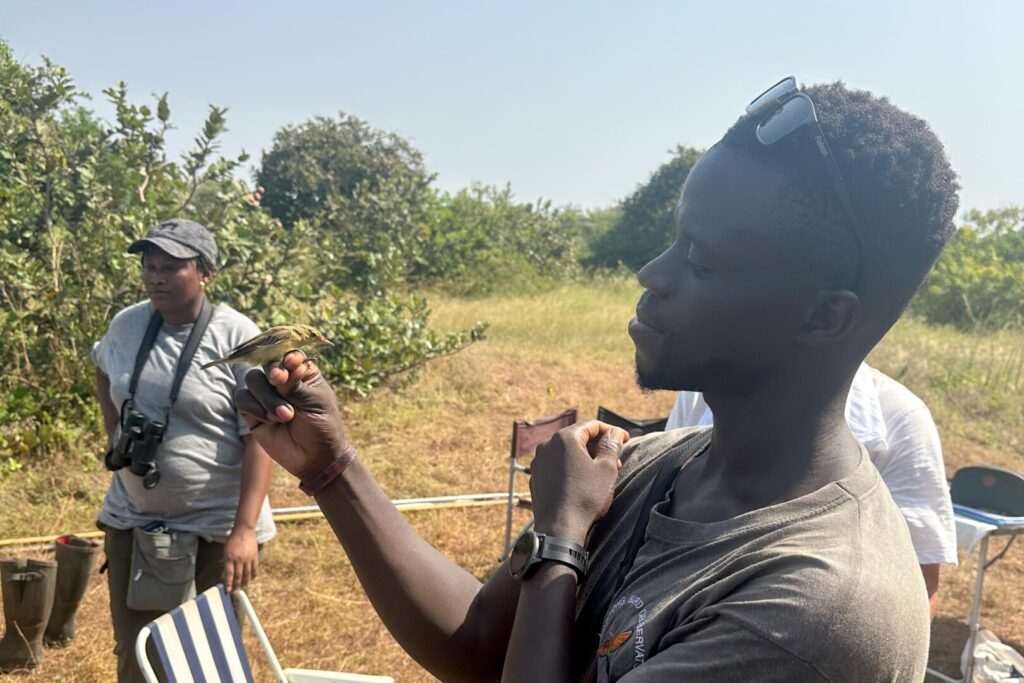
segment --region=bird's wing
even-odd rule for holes
[[[292,337],[288,326],[279,326],[270,328],[253,338],[242,343],[231,352],[227,358],[236,358],[249,353],[258,348],[266,348],[287,341]]]

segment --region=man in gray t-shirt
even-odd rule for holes
[[[923,673],[928,632],[927,599],[921,575],[897,558],[910,557],[912,547],[906,525],[866,452],[849,476],[804,496],[724,520],[699,523],[671,516],[671,500],[660,501],[651,514],[644,543],[610,603],[595,594],[608,574],[615,577],[661,459],[670,458],[685,464],[709,456],[710,429],[686,428],[629,441],[621,456],[624,462],[611,509],[588,540],[593,560],[578,596],[575,640],[576,668],[601,681],[757,680],[783,670],[792,681],[834,681],[919,680]]]
[[[845,397],[861,361],[901,314],[955,228],[956,182],[940,143],[925,123],[878,97],[837,84],[801,89],[787,78],[764,93],[690,172],[676,210],[676,240],[638,273],[643,292],[630,325],[639,384],[646,389],[701,391],[716,417],[712,430],[676,431],[631,441],[617,428],[594,421],[565,428],[537,449],[529,481],[536,526],[517,540],[508,564],[482,583],[446,559],[402,519],[359,459],[352,460],[333,394],[315,367],[295,352],[267,375],[251,371],[237,402],[261,444],[316,497],[375,608],[402,647],[441,680],[656,682],[693,681],[921,681],[929,637],[926,589],[903,518],[844,418]]]

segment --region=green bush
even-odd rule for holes
[[[368,183],[361,184],[325,225],[299,217],[289,227],[273,218],[235,175],[247,156],[227,160],[217,154],[219,136],[226,130],[226,111],[212,106],[192,149],[178,162],[167,160],[163,138],[170,125],[170,110],[166,94],[147,106],[130,103],[124,83],[104,92],[116,109],[116,121],[108,125],[82,106],[67,71],[49,62],[35,68],[16,63],[8,46],[0,40],[0,176],[6,180],[0,184],[0,341],[8,352],[8,366],[0,380],[0,471],[11,472],[29,455],[96,447],[101,429],[89,353],[116,311],[143,298],[138,257],[126,254],[126,247],[160,220],[180,215],[210,226],[220,247],[222,266],[210,289],[210,298],[229,303],[263,326],[304,321],[341,340],[337,354],[327,353],[322,362],[326,375],[347,391],[360,396],[431,358],[455,351],[481,335],[483,326],[443,337],[426,328],[429,312],[423,300],[381,285],[396,278],[392,262],[371,252],[386,242],[347,245],[343,222],[373,221],[376,229],[396,220],[391,205],[367,191]],[[394,188],[393,178],[373,187]]]
[[[1011,207],[999,210],[968,212],[965,223],[951,240],[913,302],[912,310],[931,323],[954,325],[962,329],[979,329],[1024,328],[1024,209]]]
[[[614,267],[620,264],[637,271],[671,245],[675,238],[676,231],[674,213],[682,187],[689,173],[704,152],[679,145],[673,153],[673,157],[656,170],[648,181],[640,186],[622,202],[621,215],[611,228],[595,241],[585,265],[593,267]]]
[[[265,190],[261,204],[289,230],[302,220],[316,226],[316,236],[322,256],[319,279],[370,295],[402,286],[422,256],[433,191],[421,154],[400,136],[377,129],[356,117],[342,113],[335,118],[317,117],[297,126],[287,126],[276,132],[272,149],[264,154],[256,182]]]
[[[433,205],[422,254],[411,274],[415,279],[450,293],[479,296],[497,293],[536,291],[573,277],[578,273],[582,215],[573,209],[553,208],[549,202],[525,203],[516,201],[509,187],[474,186],[454,194],[439,194]]]
[[[262,204],[288,228],[304,220],[316,224],[325,259],[323,276],[327,281],[364,292],[399,289],[409,282],[460,294],[485,295],[498,291],[535,290],[573,276],[577,271],[584,218],[576,210],[552,207],[549,202],[525,203],[514,200],[511,190],[479,185],[453,194],[436,192],[419,152],[400,136],[373,128],[353,115],[341,114],[335,118],[314,118],[299,126],[285,127],[275,135],[273,148],[264,155],[257,181],[265,190]]]

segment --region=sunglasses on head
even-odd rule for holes
[[[862,232],[849,195],[848,189],[818,121],[812,100],[798,88],[794,77],[790,76],[781,80],[753,100],[746,108],[748,115],[764,114],[755,131],[757,140],[768,147],[805,128],[810,129],[818,152],[834,190],[846,214],[858,252],[856,274],[850,289],[855,289],[859,281],[863,265],[864,252],[861,237]]]

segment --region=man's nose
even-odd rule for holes
[[[638,273],[638,282],[645,288],[657,296],[665,296],[669,294],[673,285],[671,269],[667,267],[667,260],[668,250],[667,250],[646,264]]]

